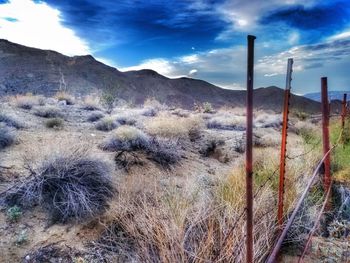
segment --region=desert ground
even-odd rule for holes
[[[245,110],[241,108],[226,108],[213,109],[210,104],[196,105],[193,110],[167,107],[152,99],[148,99],[143,106],[134,106],[127,103],[104,103],[95,95],[78,98],[62,92],[51,98],[27,94],[2,98],[0,110],[0,193],[0,262],[228,262],[245,262],[245,189],[244,152]],[[280,146],[281,114],[267,110],[254,112],[254,172],[255,262],[264,262],[275,239],[279,158]],[[320,119],[294,110],[289,122],[285,217],[287,219],[315,165],[321,156],[320,131]],[[305,262],[345,262],[345,258],[349,259],[349,221],[345,220],[349,214],[349,204],[342,199],[350,197],[348,168],[337,162],[334,187],[344,196],[338,198],[341,204],[336,207],[333,214],[341,214],[326,226],[333,226],[329,231],[333,234],[326,238],[320,234],[312,245]],[[281,263],[296,258],[321,204],[323,195],[321,177],[314,183],[313,190],[289,235],[283,250]]]

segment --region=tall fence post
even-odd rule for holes
[[[347,112],[347,95],[345,92],[343,96],[342,106],[341,121],[341,128],[344,129],[345,125],[345,120]]]
[[[289,105],[291,85],[292,76],[292,72],[293,58],[288,58],[287,68],[286,83],[286,87],[284,95],[283,117],[282,136],[281,146],[280,165],[279,187],[278,198],[278,215],[277,213],[278,225],[281,227],[283,223],[283,218],[284,196],[284,192],[285,172],[285,168],[287,137],[288,123]]]
[[[247,230],[246,239],[246,263],[252,263],[254,258],[253,241],[253,169],[252,164],[253,158],[252,154],[253,136],[253,88],[254,66],[254,41],[256,37],[248,34],[247,38],[248,42],[247,65],[247,95],[246,102],[247,106],[246,127],[246,199],[247,213],[246,232]]]
[[[324,154],[328,153],[330,149],[329,134],[329,109],[328,94],[328,90],[327,77],[323,77],[322,76],[321,81],[322,107],[322,120],[323,142],[323,152]],[[327,192],[329,187],[330,187],[331,182],[330,169],[330,154],[328,154],[324,161],[324,191]]]

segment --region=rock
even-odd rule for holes
[[[58,103],[58,100],[54,98],[48,98],[46,101],[46,103],[50,105],[54,105]]]
[[[66,100],[62,100],[58,102],[58,106],[66,106],[67,105],[67,101]]]

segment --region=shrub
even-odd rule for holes
[[[6,148],[7,147],[11,145],[15,142],[15,136],[14,132],[7,127],[2,125],[0,125],[0,149]]]
[[[211,103],[207,102],[206,102],[204,103],[203,104],[203,112],[206,113],[213,113],[214,111],[212,106]]]
[[[93,122],[97,121],[104,117],[104,114],[101,112],[94,112],[90,114],[87,119],[88,121]]]
[[[17,129],[20,129],[24,127],[24,125],[19,122],[15,119],[3,113],[0,113],[0,123],[3,123],[7,125],[8,126],[13,127]]]
[[[71,95],[64,91],[60,91],[56,93],[55,98],[59,101],[66,101],[66,104],[69,105],[73,105],[75,100],[74,96]]]
[[[8,219],[12,222],[17,222],[21,216],[22,214],[21,208],[18,206],[17,205],[10,207],[7,211],[7,215]]]
[[[211,118],[207,123],[207,128],[210,129],[233,130],[242,131],[246,130],[245,129],[245,117],[243,116],[232,115],[228,114],[221,114],[221,115]]]
[[[102,94],[100,99],[102,104],[106,109],[109,113],[113,110],[115,101],[116,100],[114,95],[111,93],[106,91]]]
[[[115,131],[111,137],[101,144],[101,149],[109,151],[126,151],[147,150],[151,139],[142,131],[134,127],[128,126],[121,126]]]
[[[24,244],[28,242],[28,236],[27,229],[26,231],[25,229],[21,231],[17,237],[16,241],[16,245],[20,245],[19,246]]]
[[[258,114],[254,121],[254,125],[255,127],[268,128],[277,128],[281,127],[282,123],[282,120],[280,115],[264,113],[259,113],[261,114]]]
[[[13,99],[12,97],[12,102],[16,107],[29,110],[32,109],[33,106],[38,105],[39,105],[39,98],[38,96],[34,96],[30,94],[26,94],[28,95],[16,95]]]
[[[135,121],[137,120],[129,116],[125,116],[125,115],[123,116],[118,116],[116,119],[117,122],[122,125],[135,125],[137,121]]]
[[[154,98],[147,98],[144,102],[144,107],[147,108],[152,108],[156,110],[157,111],[159,111],[165,108],[165,106],[159,102],[159,101]]]
[[[97,110],[101,109],[100,108],[99,98],[96,96],[89,95],[84,98],[84,99],[82,108],[86,110],[92,111]]]
[[[58,108],[51,106],[46,106],[48,107],[43,107],[37,108],[35,112],[33,113],[37,116],[45,118],[51,118],[62,117],[63,114],[62,114]]]
[[[173,140],[169,139],[161,139],[153,138],[150,142],[149,148],[147,152],[148,152],[149,158],[164,167],[168,167],[179,162],[181,160],[181,156],[177,142]]]
[[[117,122],[116,122],[114,118],[110,117],[104,117],[104,118],[98,121],[95,126],[97,130],[106,131],[110,131],[118,127],[119,126]]]
[[[169,139],[162,139],[148,136],[142,131],[134,127],[128,126],[122,126],[117,129],[113,135],[100,145],[102,150],[118,152],[115,159],[118,164],[125,168],[128,168],[129,164],[140,163],[137,157],[133,152],[138,151],[144,152],[147,156],[147,158],[159,164],[164,167],[167,167],[180,161],[181,156],[177,142],[177,140]],[[133,157],[129,161],[128,157]]]
[[[64,120],[60,118],[51,118],[53,119],[49,119],[45,122],[45,126],[48,128],[58,129],[62,129],[64,125]]]
[[[154,109],[156,108],[149,107],[147,107],[143,109],[141,113],[141,115],[148,117],[153,117],[157,115],[158,114],[158,110]]]
[[[190,135],[194,137],[195,134],[200,132],[204,125],[202,119],[195,117],[185,118],[181,118],[173,116],[160,116],[155,118],[154,118],[148,122],[145,126],[148,133],[152,135],[157,136],[168,138],[185,138]]]
[[[111,178],[112,167],[104,161],[95,158],[91,156],[83,149],[74,149],[68,152],[57,152],[49,156],[36,168],[28,164],[28,169],[31,173],[22,183],[13,185],[0,195],[0,200],[2,204],[11,206],[16,205],[26,207],[30,207],[35,205],[39,205],[45,209],[53,222],[59,222],[64,223],[70,221],[80,222],[95,217],[107,207],[108,201],[113,195],[115,190]]]

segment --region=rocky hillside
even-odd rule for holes
[[[113,91],[120,98],[140,105],[147,97],[153,97],[161,102],[186,108],[191,108],[195,102],[199,103],[210,102],[216,107],[225,106],[241,106],[245,104],[245,91],[226,90],[201,80],[186,78],[170,79],[151,70],[146,70],[123,72],[99,62],[91,56],[80,56],[68,57],[57,52],[27,47],[4,40],[0,40],[0,95],[9,95],[28,92],[39,94],[52,95],[62,88],[77,95],[82,95],[106,89]],[[255,94],[255,107],[280,111],[282,107],[284,90],[274,87],[256,89]],[[318,112],[320,108],[319,103],[300,96],[292,95],[292,106],[299,110],[310,112]]]

